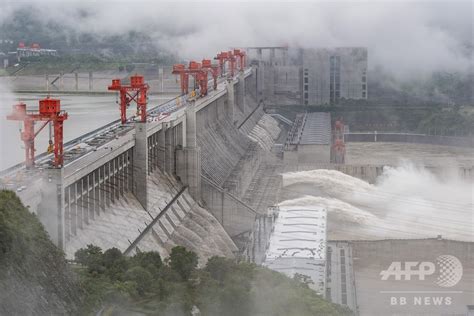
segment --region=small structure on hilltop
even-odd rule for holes
[[[29,46],[26,46],[24,42],[19,42],[17,49],[17,58],[19,62],[23,58],[42,56],[58,56],[58,54],[57,50],[53,49],[47,49],[41,48],[39,44],[37,43],[33,43]]]

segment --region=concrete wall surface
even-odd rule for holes
[[[435,135],[412,134],[408,133],[390,133],[368,132],[366,133],[348,133],[343,135],[346,142],[399,142],[412,143],[429,144],[464,147],[474,148],[474,137],[459,137]]]

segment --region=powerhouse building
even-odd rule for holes
[[[350,99],[355,100],[368,98],[367,75],[368,57],[367,48],[361,47],[315,48],[296,49],[285,47],[253,47],[247,49],[254,65],[258,65],[257,84],[255,90],[259,94],[259,98],[273,105],[303,105],[312,106],[331,105],[339,103],[341,99]]]

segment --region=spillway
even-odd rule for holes
[[[125,253],[129,247],[131,242],[140,238],[134,251],[158,251],[162,257],[167,257],[172,247],[179,245],[184,245],[198,254],[201,262],[206,262],[209,257],[215,255],[232,257],[236,247],[217,221],[205,210],[200,207],[186,191],[166,211],[162,212],[178,192],[179,185],[174,178],[167,176],[159,170],[155,170],[148,180],[148,187],[151,194],[150,206],[146,211],[132,193],[127,193],[113,204],[80,229],[75,237],[70,239],[66,248],[68,257],[73,258],[75,251],[87,244],[93,244],[105,249],[116,247]],[[158,220],[146,234],[140,236],[157,216],[161,216]]]

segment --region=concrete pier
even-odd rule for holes
[[[193,104],[186,109],[185,128],[185,143],[183,147],[177,151],[177,173],[183,183],[189,187],[189,192],[194,199],[199,201],[201,196],[201,156],[200,149],[197,145],[196,122],[196,112],[194,104]]]
[[[133,188],[137,199],[145,210],[149,209],[148,208],[148,191],[147,187],[148,167],[148,153],[147,140],[148,142],[147,133],[147,123],[139,122],[135,122],[135,145],[133,151]]]
[[[228,116],[233,123],[235,121],[234,116],[235,100],[234,85],[232,81],[231,80],[227,80],[226,85],[227,98],[226,107],[226,111]]]
[[[235,87],[236,89],[236,104],[239,108],[241,112],[246,112],[246,105],[245,98],[246,92],[245,81],[245,77],[243,73],[242,73],[240,74],[239,75],[239,80]]]
[[[48,173],[44,174],[41,180],[41,201],[37,207],[37,215],[39,219],[43,224],[53,242],[61,248],[64,248],[65,242],[65,233],[63,228],[65,224],[64,203],[64,188],[62,183],[63,175],[63,169],[53,169],[48,171]]]

